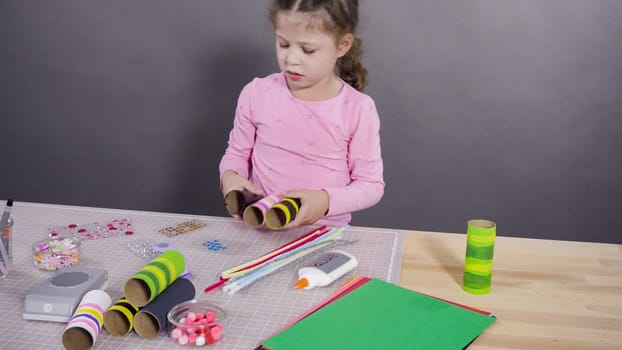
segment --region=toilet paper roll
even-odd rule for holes
[[[133,328],[135,314],[139,311],[140,308],[134,305],[124,297],[123,297],[117,301],[104,312],[103,319],[104,328],[113,336],[123,336],[128,334]]]
[[[268,228],[275,230],[281,229],[290,222],[295,219],[299,211],[301,203],[299,198],[294,198],[286,197],[281,201],[273,205],[269,208],[265,214],[265,223]]]
[[[245,208],[261,199],[262,197],[247,190],[234,190],[227,193],[224,199],[225,203],[225,207],[231,215],[240,215],[244,212]]]
[[[494,246],[496,234],[496,223],[489,220],[476,219],[478,220],[468,220],[467,231],[467,243],[462,287],[466,291],[473,294],[485,294],[490,292],[491,287]]]
[[[177,304],[194,298],[196,293],[195,287],[191,281],[184,278],[178,279],[163,292],[157,296],[154,300],[137,312],[134,321],[134,330],[139,336],[150,339],[156,337],[161,331],[166,330],[167,324],[167,314],[170,309]]]
[[[165,251],[144,267],[125,283],[124,290],[125,296],[129,302],[138,307],[142,307],[150,302],[176,280],[185,271],[185,260],[182,254],[178,250],[171,249]]]
[[[258,227],[263,225],[265,218],[265,214],[271,206],[283,200],[284,196],[280,193],[276,193],[263,198],[251,205],[246,208],[243,213],[243,219],[246,224],[252,227]]]
[[[111,305],[111,298],[107,293],[101,290],[91,290],[84,295],[74,313],[62,335],[62,343],[66,350],[86,350],[91,349],[101,331],[103,323],[103,312]]]

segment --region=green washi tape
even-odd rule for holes
[[[467,243],[462,288],[466,291],[473,294],[486,294],[490,292],[491,282],[494,245],[496,234],[496,224],[492,221],[480,219],[468,220],[467,231]]]
[[[141,307],[152,301],[155,297],[161,293],[181,275],[185,269],[185,261],[183,256],[180,252],[170,249],[165,251],[153,260],[130,278],[126,283],[124,289],[125,295],[128,301],[137,306]]]

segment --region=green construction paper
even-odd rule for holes
[[[264,348],[273,350],[292,349],[300,350],[311,349],[426,349],[462,349],[475,339],[480,333],[495,321],[494,317],[480,313],[376,279],[372,279],[341,298],[327,305],[279,333],[262,342]]]

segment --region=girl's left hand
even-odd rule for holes
[[[329,208],[329,196],[327,192],[323,190],[292,190],[284,193],[285,197],[300,198],[301,204],[299,212],[295,219],[284,227],[286,229],[300,226],[313,224],[323,217],[327,212]]]

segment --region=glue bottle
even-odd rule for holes
[[[340,250],[336,250],[327,253],[315,261],[309,266],[298,269],[299,280],[295,284],[295,289],[310,289],[319,286],[325,286],[330,284],[334,281],[353,269],[358,265],[357,259],[352,255],[346,252]]]

